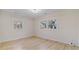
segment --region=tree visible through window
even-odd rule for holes
[[[49,21],[44,21],[40,22],[41,24],[41,28],[44,29],[46,28],[51,29],[56,29],[56,20],[47,20]]]

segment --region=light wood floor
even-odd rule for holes
[[[5,42],[0,43],[0,50],[78,50],[79,48],[79,47],[67,45],[68,44],[61,43],[51,40],[47,40],[35,37],[30,37],[32,38],[25,38],[11,41]]]

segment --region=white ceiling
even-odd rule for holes
[[[62,11],[63,12],[69,12],[67,13],[71,12],[75,12],[74,11],[78,13],[79,11],[79,10],[75,9],[76,10],[72,9],[41,9],[41,11],[37,13],[33,13],[28,9],[1,9],[0,11],[5,11],[13,13],[23,15],[21,16],[26,16],[34,19],[37,18],[45,16],[53,13],[58,11],[58,12]]]
[[[20,14],[24,16],[27,16],[32,18],[36,18],[44,16],[48,14],[52,14],[51,13],[56,11],[56,9],[41,9],[41,11],[37,13],[33,13],[28,9],[2,9],[2,11],[12,12],[13,13]]]

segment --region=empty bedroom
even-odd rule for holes
[[[79,10],[77,9],[0,9],[0,50],[78,50],[79,48],[79,26],[77,25],[79,25],[78,21],[79,23]]]

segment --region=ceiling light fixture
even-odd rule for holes
[[[31,9],[29,10],[33,13],[38,13],[42,10],[40,9]]]

